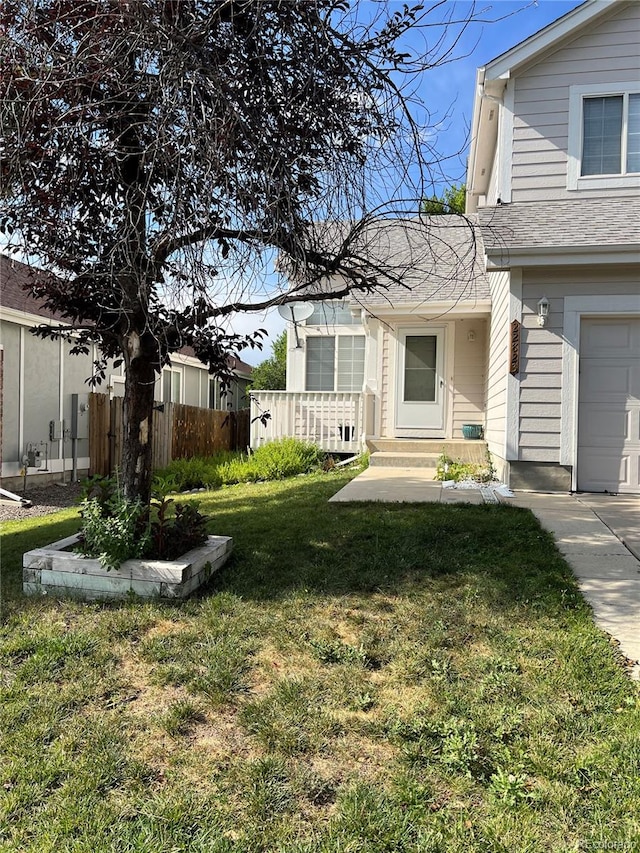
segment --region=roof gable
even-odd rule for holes
[[[587,0],[582,4],[487,63],[484,68],[485,81],[509,77],[521,67],[532,62],[537,58],[548,52],[559,48],[565,39],[572,39],[578,35],[580,31],[588,27],[601,18],[610,14],[615,10],[631,5],[632,0]]]

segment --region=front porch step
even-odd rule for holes
[[[380,451],[376,451],[371,454],[369,464],[378,467],[411,468],[432,469],[435,476],[439,454],[435,455],[430,453],[400,453]]]
[[[408,464],[413,461],[417,462],[416,457],[424,457],[433,460],[427,467],[436,467],[438,459],[443,452],[453,460],[481,464],[487,461],[487,444],[482,440],[446,439],[368,439],[367,444],[371,454],[370,464],[393,465],[385,460],[394,456],[402,461],[398,467],[413,467]],[[423,467],[419,462],[414,467]],[[374,457],[379,457],[377,463]]]

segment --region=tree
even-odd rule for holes
[[[286,386],[287,335],[287,331],[283,331],[273,342],[273,355],[253,368],[250,386],[251,390],[284,390]]]
[[[422,200],[422,213],[429,216],[453,214],[464,214],[466,203],[466,185],[461,183],[460,187],[455,184],[446,189],[441,197],[434,196],[429,199]]]
[[[0,12],[0,152],[4,198],[0,227],[11,246],[53,273],[50,279],[33,283],[32,292],[64,319],[59,327],[39,328],[38,335],[72,339],[75,353],[100,348],[92,382],[101,381],[109,358],[125,363],[123,482],[125,496],[149,501],[151,478],[151,434],[154,381],[172,352],[189,344],[214,374],[228,380],[228,358],[245,345],[259,346],[262,332],[242,338],[227,331],[225,322],[236,311],[255,311],[304,298],[314,286],[328,298],[373,290],[401,277],[401,272],[367,250],[371,224],[385,217],[408,217],[408,228],[425,227],[411,215],[440,166],[427,130],[416,118],[418,76],[436,64],[453,61],[458,39],[472,18],[455,19],[455,5],[438,1],[429,8],[329,0],[4,0]]]

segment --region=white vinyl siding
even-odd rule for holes
[[[640,3],[614,10],[610,16],[545,59],[519,71],[515,79],[512,176],[512,202],[543,201],[573,197],[573,192],[568,189],[568,171],[570,88],[578,86],[586,90],[591,86],[608,86],[608,94],[616,94],[616,86],[640,79]],[[580,187],[581,195],[608,196],[607,188],[587,183],[586,187]],[[618,178],[617,194],[634,195],[638,187],[624,184],[625,178]],[[592,94],[606,94],[599,89]]]
[[[488,273],[492,302],[492,309],[489,334],[489,359],[486,386],[486,420],[485,437],[490,453],[505,459],[506,437],[507,378],[509,367],[509,292],[510,276],[506,271]]]
[[[452,406],[453,412],[452,439],[462,439],[462,424],[479,424],[485,427],[485,404],[487,349],[487,323],[482,319],[477,319],[460,321],[456,324],[454,356],[454,381]],[[469,340],[470,331],[473,339]]]
[[[564,298],[568,296],[637,295],[637,270],[610,266],[568,270],[556,269],[523,271],[523,335],[521,355],[519,426],[519,457],[520,461],[545,462],[559,462],[561,438],[562,400],[562,350],[564,315]],[[551,303],[548,324],[542,329],[537,324],[537,302],[545,294]]]

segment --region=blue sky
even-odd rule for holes
[[[444,157],[450,157],[463,148],[467,141],[466,136],[471,120],[476,69],[488,62],[581,4],[583,0],[491,0],[485,3],[478,1],[475,5],[476,14],[487,22],[474,24],[467,30],[456,53],[460,58],[454,62],[426,73],[421,88],[422,99],[437,119],[450,111],[451,115],[435,143],[437,149]],[[233,324],[236,331],[249,332],[259,327],[268,329],[270,336],[263,351],[244,351],[241,356],[252,364],[257,364],[270,354],[271,342],[284,327],[284,323],[275,311],[265,316],[250,315],[236,318]],[[446,168],[448,176],[464,180],[464,156],[459,160],[449,162]],[[472,4],[463,0],[447,0],[447,7],[455,6],[460,15],[470,11]],[[397,0],[398,8],[403,5],[404,0]],[[432,4],[425,0],[425,7]]]

